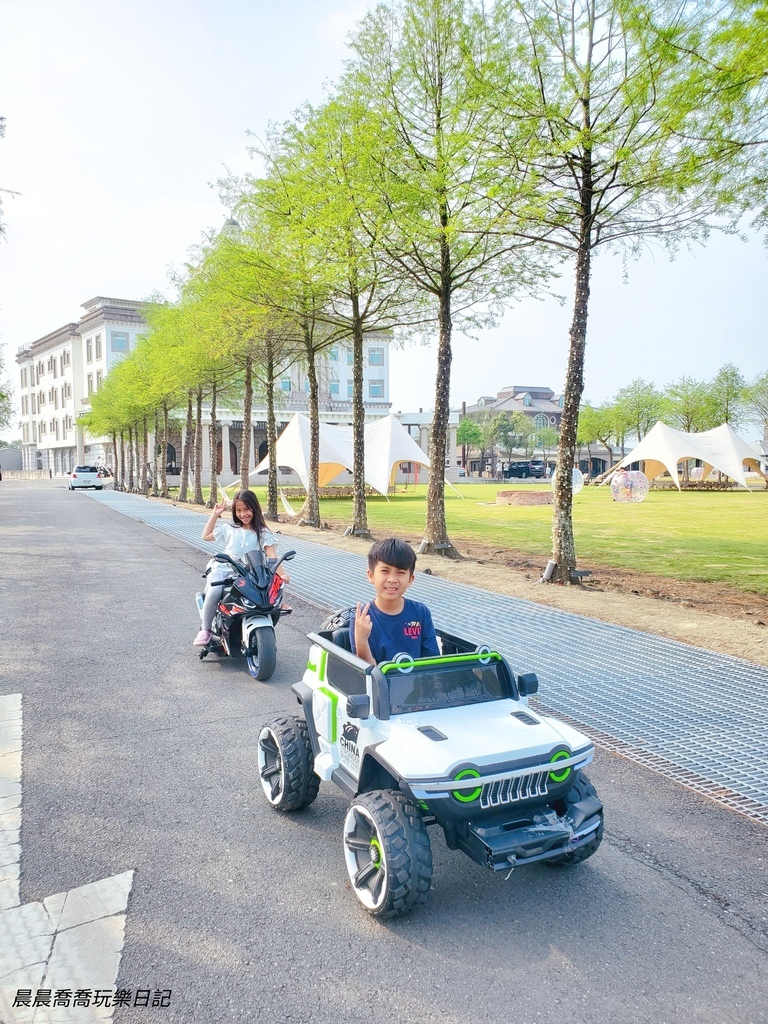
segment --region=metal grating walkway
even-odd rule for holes
[[[438,626],[480,643],[488,643],[505,654],[516,672],[535,671],[540,679],[542,698],[538,705],[579,726],[604,746],[768,825],[768,669],[746,661],[507,596],[418,574],[410,595],[428,605]],[[302,539],[289,538],[280,548],[294,547],[298,555],[291,565],[291,593],[323,607],[340,608],[371,597],[363,557]],[[88,496],[128,516],[212,554],[218,546],[200,540],[203,519],[199,513],[139,496],[104,490]]]

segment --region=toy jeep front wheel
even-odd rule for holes
[[[296,811],[311,804],[317,796],[320,780],[313,770],[313,758],[308,730],[305,720],[296,716],[274,718],[262,728],[258,743],[258,762],[260,779],[263,791],[272,806],[281,811]]]
[[[430,842],[423,820],[416,806],[399,791],[381,790],[358,795],[351,804],[344,822],[344,851],[347,870],[353,890],[365,909],[377,917],[393,917],[407,912],[426,899],[432,875],[432,858]]]
[[[545,861],[546,866],[556,868],[568,868],[582,862],[594,854],[600,845],[603,835],[603,823],[601,810],[598,826],[587,841],[572,851]],[[583,772],[579,772],[572,786],[563,799],[564,810],[566,814],[577,805],[590,798],[597,798],[597,791],[588,778]]]

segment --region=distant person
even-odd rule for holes
[[[416,555],[410,545],[398,538],[389,538],[374,544],[369,551],[367,576],[377,592],[372,603],[357,603],[354,617],[350,622],[350,636],[352,652],[371,665],[390,660],[400,653],[405,653],[416,659],[440,654],[430,611],[425,605],[405,597],[405,593],[414,581]]]

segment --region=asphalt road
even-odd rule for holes
[[[768,829],[601,750],[589,774],[606,806],[606,836],[596,856],[569,872],[531,866],[504,880],[451,851],[432,830],[435,871],[429,901],[409,916],[381,925],[366,914],[347,888],[340,839],[346,800],[325,783],[315,804],[295,817],[279,816],[266,804],[257,781],[255,748],[260,724],[275,713],[296,709],[289,685],[301,676],[308,648],[305,633],[318,625],[324,610],[293,600],[295,611],[278,629],[278,670],[268,684],[251,681],[242,664],[198,659],[190,644],[199,625],[194,600],[205,555],[64,488],[62,482],[0,484],[0,694],[23,694],[24,726],[21,896],[24,903],[135,868],[119,987],[173,989],[171,1007],[116,1009],[117,1024],[202,1024],[263,1021],[338,1024],[441,1021],[447,1024],[630,1024],[768,1022]]]

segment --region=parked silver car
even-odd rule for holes
[[[75,467],[68,477],[68,489],[73,490],[79,488],[85,488],[92,487],[99,490],[103,489],[104,479],[102,474],[97,466],[89,466],[85,465]]]

